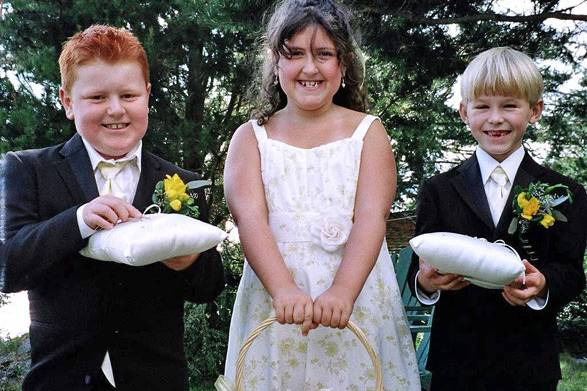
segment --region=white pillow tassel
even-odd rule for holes
[[[494,242],[494,243],[499,244],[507,248],[513,252],[517,257],[522,264],[523,264],[523,262],[520,257],[518,252],[511,246],[504,242],[504,240],[500,239],[499,239]],[[525,264],[524,266],[524,271],[522,271],[521,275],[523,283],[524,286],[525,284]]]
[[[155,204],[151,204],[146,208],[145,209],[143,213],[143,216],[147,214],[147,212],[151,210],[152,209],[156,208],[157,210],[157,214],[161,213],[161,209],[159,205]]]

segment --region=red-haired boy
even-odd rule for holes
[[[102,390],[115,388],[121,390],[187,390],[187,372],[183,346],[183,301],[210,302],[223,288],[223,271],[219,255],[214,249],[198,254],[175,258],[143,267],[134,267],[84,258],[78,253],[97,229],[111,229],[116,222],[139,216],[150,201],[156,183],[168,174],[178,173],[185,181],[195,179],[195,174],[180,168],[144,150],[141,141],[147,130],[150,87],[147,57],[141,44],[129,31],[108,26],[94,25],[70,38],[64,45],[59,61],[62,83],[60,96],[67,118],[75,122],[77,133],[66,143],[41,149],[8,153],[5,160],[6,200],[6,240],[0,251],[0,284],[5,292],[27,291],[30,299],[32,364],[23,384],[23,390]],[[113,177],[102,168],[106,163],[118,167]],[[201,192],[198,197],[203,218],[208,212]]]

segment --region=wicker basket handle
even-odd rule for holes
[[[276,321],[276,317],[270,317],[265,320],[254,329],[244,343],[239,352],[236,365],[236,383],[235,391],[243,391],[244,364],[245,356],[255,339],[267,328]],[[366,349],[374,366],[376,378],[376,391],[383,391],[382,374],[381,365],[378,357],[363,331],[357,326],[353,322],[349,321],[346,327],[353,332]]]

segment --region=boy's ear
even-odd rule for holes
[[[461,118],[464,123],[468,125],[468,118],[466,105],[462,100],[459,105],[459,113]]]
[[[71,96],[67,93],[63,87],[60,87],[59,92],[59,97],[62,104],[64,108],[66,115],[66,117],[70,120],[74,120],[72,101]]]
[[[151,92],[151,83],[147,83],[146,87],[147,95],[147,108],[149,105],[150,98]]]
[[[537,122],[540,118],[544,108],[544,104],[543,100],[538,100],[535,104],[531,106],[531,117],[530,115],[529,123],[533,124]]]

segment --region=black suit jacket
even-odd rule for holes
[[[547,230],[534,223],[527,235],[538,257],[535,265],[545,276],[549,291],[548,305],[538,312],[527,307],[513,307],[504,300],[500,290],[489,290],[470,285],[459,291],[444,291],[436,305],[432,328],[428,367],[433,373],[440,372],[448,376],[498,376],[517,384],[524,384],[559,379],[561,375],[558,357],[559,345],[557,334],[556,315],[559,310],[581,292],[585,285],[583,262],[587,233],[587,197],[582,186],[562,175],[538,164],[526,153],[516,176],[510,196],[497,227],[493,223],[481,178],[479,166],[475,155],[457,167],[445,173],[437,175],[424,182],[420,188],[417,215],[416,234],[444,231],[485,238],[490,241],[501,239],[516,248],[522,258],[528,258],[517,238],[506,233],[512,217],[512,199],[515,186],[527,187],[530,182],[560,183],[568,185],[574,196],[574,202],[560,205],[560,211],[568,217],[568,222],[557,222]],[[412,291],[419,260],[414,255],[411,267],[410,280]]]
[[[28,290],[31,317],[30,336],[32,351],[32,365],[23,385],[23,390],[91,390],[100,374],[100,368],[105,352],[109,351],[118,390],[187,390],[187,372],[183,344],[183,315],[184,301],[211,302],[224,286],[224,276],[219,254],[213,249],[201,254],[197,261],[185,271],[175,272],[159,262],[142,268],[84,258],[78,253],[88,242],[80,236],[76,215],[77,207],[99,196],[89,158],[80,137],[76,134],[68,143],[42,149],[8,153],[5,159],[6,209],[6,240],[0,248],[0,279],[4,293]],[[168,174],[178,173],[185,181],[195,179],[195,174],[181,169],[144,150],[140,178],[133,205],[141,211],[151,203],[151,196],[156,183]],[[198,196],[202,218],[206,220],[207,212],[202,191]]]

